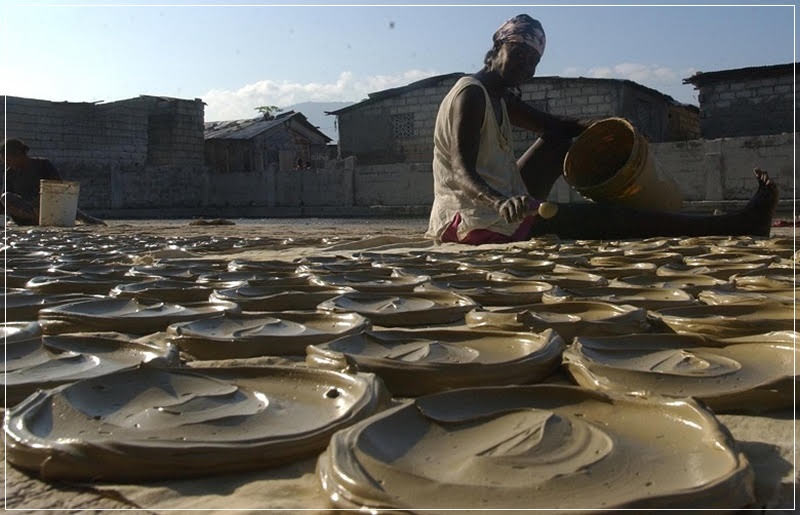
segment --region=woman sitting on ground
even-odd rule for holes
[[[777,188],[764,171],[756,170],[758,189],[746,207],[738,212],[716,216],[700,216],[633,209],[610,204],[576,203],[557,204],[556,215],[546,219],[536,214],[536,208],[547,196],[562,171],[563,161],[573,139],[586,129],[588,123],[557,117],[540,111],[522,101],[513,91],[534,74],[545,48],[545,34],[539,22],[524,14],[508,20],[494,34],[492,48],[485,57],[485,66],[475,74],[461,78],[444,98],[438,111],[434,135],[434,199],[427,235],[439,241],[474,244],[518,241],[551,233],[565,239],[617,239],[659,236],[746,235],[769,235],[772,217],[778,198]],[[541,135],[519,159],[515,159],[512,148],[511,124]]]

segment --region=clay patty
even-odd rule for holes
[[[268,467],[314,453],[324,447],[333,432],[374,412],[385,398],[380,386],[371,375],[353,376],[326,371],[279,367],[212,369],[166,369],[142,367],[39,392],[6,413],[5,430],[8,437],[8,459],[14,466],[37,473],[46,479],[96,480],[142,480],[186,477]]]
[[[322,484],[335,506],[351,508],[421,510],[472,508],[539,508],[562,509],[675,508],[701,506],[708,508],[733,508],[747,505],[752,499],[752,472],[746,458],[735,447],[734,441],[714,417],[693,401],[652,398],[646,401],[606,395],[575,387],[546,386],[470,388],[426,396],[381,413],[335,435],[317,465]],[[691,466],[687,466],[686,456],[692,456]]]

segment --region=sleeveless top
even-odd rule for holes
[[[506,223],[495,209],[459,189],[452,163],[457,150],[455,143],[456,131],[454,124],[453,102],[459,93],[468,86],[475,85],[481,88],[484,93],[486,106],[480,133],[480,140],[476,166],[477,172],[490,187],[508,197],[527,193],[518,170],[512,147],[512,132],[505,101],[501,99],[502,123],[498,125],[489,95],[480,81],[470,76],[464,76],[456,83],[440,104],[434,131],[434,153],[433,164],[434,198],[426,236],[438,240],[458,213],[461,219],[458,229],[458,237],[463,238],[473,229],[486,229],[508,236],[512,235],[520,223]]]

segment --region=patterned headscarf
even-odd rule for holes
[[[493,43],[513,42],[524,43],[537,51],[541,57],[545,48],[546,40],[544,31],[540,22],[525,14],[520,14],[508,20],[499,27],[493,36]]]

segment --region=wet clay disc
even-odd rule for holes
[[[557,264],[554,261],[545,259],[533,259],[529,257],[505,256],[498,260],[484,261],[475,261],[468,265],[473,268],[488,271],[506,272],[518,276],[527,276],[551,272]]]
[[[653,395],[680,397],[691,397],[701,400],[717,412],[730,411],[762,411],[792,406],[795,380],[793,365],[797,353],[791,344],[747,342],[735,344],[708,346],[704,338],[697,336],[666,334],[654,334],[598,338],[578,337],[566,350],[563,357],[566,368],[579,385],[597,390],[648,396]]]
[[[595,275],[601,276],[607,279],[615,279],[621,277],[641,274],[650,275],[654,275],[656,271],[656,265],[649,263],[636,262],[627,265],[611,266],[577,267],[569,267],[577,271],[578,270]]]
[[[314,454],[325,447],[334,432],[371,414],[385,403],[386,395],[380,383],[370,374],[350,375],[329,371],[273,366],[250,368],[168,369],[145,366],[36,393],[8,412],[5,425],[9,462],[18,468],[32,472],[45,479],[131,481],[190,477],[266,468]]]
[[[705,305],[677,308],[670,308],[652,312],[653,315],[677,333],[695,333],[714,338],[723,338],[766,333],[771,331],[792,330],[794,326],[794,315],[792,306],[774,303],[772,304],[753,304]]]
[[[30,340],[34,340],[38,341],[42,333],[41,328],[37,322],[5,322],[0,325],[0,338],[5,345],[14,344]]]
[[[668,263],[678,263],[682,261],[682,255],[675,253],[671,253],[662,252],[658,253],[638,254],[634,255],[626,254],[622,255],[593,257],[589,259],[589,263],[593,266],[600,267],[619,267],[630,266],[643,263],[649,264],[653,270],[658,266]]]
[[[661,277],[649,275],[637,275],[635,276],[623,277],[610,282],[608,286],[621,287],[626,287],[630,286],[645,287],[656,289],[677,289],[682,290],[691,295],[695,295],[701,291],[711,288],[721,289],[725,288],[733,290],[734,286],[730,282],[705,275],[685,275],[665,277]]]
[[[664,289],[602,286],[591,288],[556,288],[543,294],[541,301],[548,304],[569,301],[596,301],[617,304],[626,304],[649,310],[661,309],[669,307],[677,307],[696,304],[696,300],[683,290],[675,289]]]
[[[513,271],[509,272],[493,272],[488,275],[491,280],[509,281],[525,279],[526,280],[549,283],[554,286],[567,287],[580,287],[603,286],[608,284],[608,280],[604,277],[600,275],[578,270],[572,269],[570,271],[558,272],[553,271],[552,273],[531,275],[525,274],[516,275]]]
[[[446,509],[590,509],[641,508],[739,508],[753,501],[753,474],[749,464],[726,429],[712,415],[692,400],[640,399],[606,394],[569,386],[540,385],[461,389],[422,397],[383,412],[334,435],[326,452],[320,457],[317,467],[322,486],[336,507],[382,511],[392,509],[441,513]]]
[[[42,276],[34,277],[25,284],[25,288],[34,293],[55,295],[54,294],[76,293],[89,294],[106,294],[121,281],[112,277],[69,274],[64,275]]]
[[[398,326],[410,326],[444,324],[463,320],[464,314],[476,306],[475,302],[466,297],[443,291],[441,292],[417,292],[405,294],[347,293],[324,302],[317,307],[321,310],[341,313],[352,312],[357,313],[371,320],[373,324],[387,327]]]
[[[163,263],[154,265],[135,266],[130,269],[128,275],[134,277],[143,277],[182,280],[196,280],[200,275],[207,274],[211,274],[218,270],[219,266],[183,264],[171,264]]]
[[[38,389],[44,389],[137,366],[142,363],[159,358],[165,359],[167,354],[152,346],[142,345],[119,334],[116,338],[79,335],[46,337],[13,342],[9,341],[5,347],[3,383],[6,390],[6,406],[12,406],[20,402]]]
[[[337,370],[354,369],[375,373],[381,377],[394,396],[414,396],[467,386],[521,384],[536,382],[551,374],[558,366],[564,342],[554,331],[546,331],[540,334],[440,329],[442,330],[405,330],[369,331],[341,338],[331,342],[307,347],[307,361],[308,366]]]
[[[780,256],[763,254],[758,254],[753,252],[729,251],[719,251],[722,249],[717,249],[711,248],[712,252],[702,255],[684,257],[684,261],[687,265],[698,266],[707,266],[711,267],[721,265],[746,264],[762,264],[766,265],[778,260]]]
[[[601,336],[647,332],[650,328],[645,310],[628,305],[617,305],[604,302],[572,301],[550,304],[536,304],[488,310],[473,310],[464,317],[467,325],[474,328],[516,331],[532,330],[537,332],[552,329],[559,333],[568,343],[576,336],[583,335]]]
[[[694,272],[724,280],[730,280],[737,275],[748,274],[752,274],[768,270],[767,264],[739,263],[733,263],[731,264],[719,264],[705,265],[695,268],[695,271],[702,270],[701,272]]]
[[[63,274],[86,275],[96,277],[101,277],[109,279],[123,279],[130,270],[131,265],[115,264],[95,264],[87,265],[78,261],[77,263],[65,263],[59,264],[51,268],[51,272],[57,274]]]
[[[371,270],[367,272],[356,272],[341,274],[333,274],[314,276],[313,283],[332,288],[351,288],[356,291],[370,293],[407,293],[413,291],[417,287],[429,281],[429,277],[424,275],[420,276],[403,275],[395,276],[387,276],[383,274],[376,274]],[[383,269],[373,268],[377,271]]]
[[[193,282],[164,279],[155,279],[153,280],[124,284],[119,284],[110,291],[110,296],[121,298],[138,298],[152,301],[173,302],[195,302],[207,300],[213,290],[205,285]]]
[[[294,273],[298,265],[292,262],[275,260],[259,261],[253,261],[236,259],[229,262],[227,267],[229,271],[257,271],[271,273]]]
[[[369,329],[370,323],[363,317],[355,313],[282,312],[250,314],[227,315],[171,325],[167,330],[172,342],[196,359],[206,360],[244,358],[262,356],[293,355],[305,355],[307,345],[323,343],[337,338]]]
[[[35,294],[24,290],[22,291],[9,292],[4,295],[4,303],[6,310],[6,320],[10,322],[15,321],[24,321],[37,320],[41,309],[87,300],[96,300],[103,297],[81,294],[61,294],[53,295]]]
[[[244,285],[239,287],[215,290],[209,298],[214,302],[234,302],[244,311],[255,311],[314,310],[318,304],[352,290],[341,288],[332,288],[317,285],[293,286],[289,289],[269,287],[260,287]]]
[[[526,304],[540,302],[543,294],[553,289],[553,286],[548,283],[535,281],[494,281],[486,279],[478,280],[471,279],[461,280],[456,277],[445,280],[434,280],[428,285],[418,288],[418,291],[450,290],[454,293],[468,297],[480,305],[489,306],[504,306]]]
[[[174,304],[158,303],[143,303],[136,299],[106,299],[78,302],[40,310],[39,321],[45,334],[57,334],[69,332],[102,331],[115,331],[134,334],[146,334],[165,330],[169,324],[214,316],[234,308],[231,304],[217,303],[203,303],[190,307]]]
[[[197,283],[217,288],[228,287],[227,285],[239,285],[243,284],[287,288],[296,286],[309,284],[308,278],[294,275],[294,274],[286,276],[268,274],[263,272],[243,271],[228,271],[201,275],[197,279]]]
[[[764,270],[739,274],[732,277],[732,281],[738,289],[763,292],[773,290],[783,290],[796,288],[800,287],[800,280],[797,279],[793,267],[770,267]]]
[[[679,252],[672,251],[672,249],[665,249],[658,251],[649,251],[632,248],[624,251],[624,257],[634,261],[651,263],[657,266],[669,263],[682,263],[685,255]]]
[[[731,291],[711,289],[699,292],[697,297],[700,302],[710,305],[733,304],[749,304],[780,303],[786,305],[794,305],[797,298],[798,290],[783,290],[759,291],[738,290]]]

